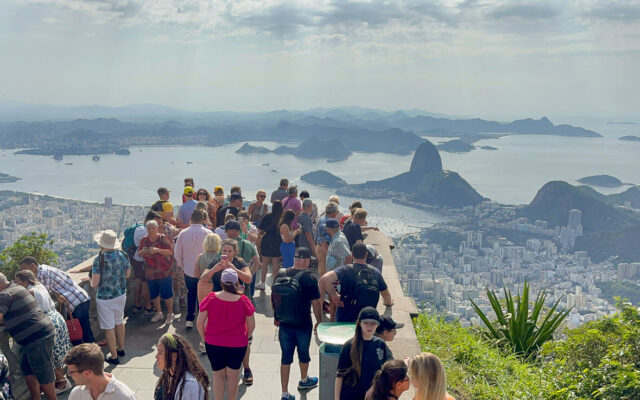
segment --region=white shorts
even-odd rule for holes
[[[102,299],[96,299],[97,309],[100,328],[105,330],[114,329],[115,326],[123,323],[124,311],[126,300],[126,294],[124,294],[115,298],[106,300]]]

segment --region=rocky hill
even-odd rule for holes
[[[348,185],[338,190],[338,193],[353,195],[380,197],[390,197],[399,196],[404,197],[409,201],[437,206],[444,206],[457,208],[476,204],[485,199],[457,173],[448,171],[443,171],[441,158],[435,146],[430,141],[426,141],[419,146],[414,155],[409,171],[390,178],[377,181],[368,181],[362,184]]]
[[[563,181],[551,181],[544,185],[538,192],[530,204],[520,210],[519,214],[532,220],[547,220],[551,226],[565,226],[568,222],[568,214],[570,209],[578,209],[582,211],[582,222],[585,232],[618,231],[638,225],[638,221],[626,215],[600,199],[606,199],[606,196],[598,198],[592,193],[593,189],[587,189],[573,186]]]
[[[323,170],[316,170],[302,175],[300,179],[306,182],[314,185],[326,187],[331,188],[336,188],[341,187],[347,185],[347,182],[337,176],[332,174],[327,171]]]
[[[577,182],[582,183],[587,185],[603,187],[618,187],[624,184],[617,178],[609,175],[592,175],[594,176],[589,176],[578,179]]]

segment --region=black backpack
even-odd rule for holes
[[[354,308],[358,310],[368,306],[376,308],[380,296],[380,292],[378,282],[373,272],[368,265],[362,266],[354,266],[353,267],[356,272],[352,297],[350,301]]]
[[[271,288],[271,300],[275,318],[278,322],[288,324],[296,324],[300,322],[304,313],[309,311],[304,309],[305,303],[302,288],[300,284],[300,279],[304,273],[308,272],[306,269],[298,272],[291,277],[286,270],[278,274]]]

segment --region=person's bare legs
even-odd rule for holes
[[[272,257],[269,257],[263,256],[262,260],[261,269],[261,282],[265,284],[266,286],[266,279],[268,271],[269,265],[271,262]]]
[[[119,346],[118,350],[124,350],[125,348],[125,327],[123,323],[120,324],[115,326],[115,336],[117,339],[117,343]]]
[[[161,305],[161,301],[160,296],[158,296],[152,300],[153,305],[155,308],[155,312],[161,312],[162,310]]]
[[[141,301],[144,306],[147,310],[151,308],[151,304],[149,288],[147,281],[141,281]]]
[[[166,299],[164,299],[166,307],[167,307],[167,314],[174,314],[173,303],[173,297]]]
[[[282,393],[288,392],[288,384],[290,373],[291,364],[286,365],[282,364],[281,365],[280,371],[281,381]]]
[[[226,368],[218,371],[213,371],[213,382],[214,400],[224,400]]]
[[[318,273],[320,277],[323,276],[326,272],[326,252],[323,246],[321,245],[316,245],[315,247],[317,263],[318,263]]]
[[[50,382],[52,383],[45,384],[41,384],[40,387],[40,391],[42,391],[47,399],[48,400],[57,400],[57,396],[55,390],[55,382]],[[40,399],[40,397],[37,398]]]
[[[109,349],[111,359],[112,358],[117,358],[116,337],[115,327],[114,329],[109,329],[105,330],[105,338],[107,342],[107,345]]]
[[[225,368],[227,392],[227,400],[234,400],[237,398],[238,388],[239,390],[238,380],[240,372],[240,369],[234,370],[235,369]]]
[[[31,396],[31,400],[39,400],[41,399],[40,390],[40,385],[35,375],[27,375],[23,377],[28,388]]]
[[[272,260],[272,285],[279,271],[280,267],[280,257],[273,257]]]
[[[305,380],[306,379],[308,375],[309,363],[305,363],[299,362],[299,364],[301,375],[301,380]]]

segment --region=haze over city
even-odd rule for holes
[[[455,115],[503,118],[555,116],[631,117],[640,109],[640,80],[636,79],[640,63],[640,3],[636,1],[512,2],[459,1],[426,3],[415,1],[321,1],[294,2],[276,1],[148,1],[12,0],[0,3],[0,51],[2,55],[0,105],[30,104],[123,106],[128,104],[151,103],[193,110],[225,110],[256,111],[356,105],[390,110],[416,108]]]

